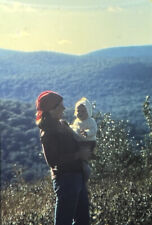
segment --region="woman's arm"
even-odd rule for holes
[[[46,132],[45,131],[41,131],[41,138],[42,148],[44,155],[45,159],[49,166],[53,167],[59,163],[59,157],[58,150],[59,146],[57,140],[56,142],[56,137],[54,135],[50,135]]]
[[[67,153],[61,154],[60,150],[61,146],[60,146],[61,144],[58,139],[56,134],[51,133],[51,134],[48,133],[43,131],[42,133],[41,131],[41,137],[42,147],[44,155],[45,158],[49,166],[53,167],[56,165],[63,164],[61,163],[71,162],[71,161],[80,159],[87,160],[90,156],[90,151],[87,151],[89,150],[85,148],[79,149],[81,150],[73,153]]]

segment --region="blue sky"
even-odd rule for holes
[[[142,45],[152,44],[152,0],[76,0],[15,0],[0,0],[0,48],[28,51],[35,51],[44,50],[53,51],[76,54],[82,54],[99,49],[119,46]]]

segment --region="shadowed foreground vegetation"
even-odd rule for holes
[[[148,177],[140,181],[130,181],[126,179],[115,179],[110,177],[108,178],[102,178],[98,183],[90,182],[89,186],[90,204],[90,208],[92,220],[92,225],[116,225],[114,224],[123,225],[136,225],[140,224],[145,225],[152,225],[152,178]],[[50,179],[48,176],[45,180],[32,185],[28,185],[24,183],[21,183],[17,185],[12,185],[7,189],[2,192],[2,224],[5,225],[53,225],[54,203],[54,196]]]
[[[144,114],[149,128],[149,134],[146,135],[144,140],[135,140],[135,138],[130,136],[130,130],[127,123],[126,125],[123,121],[114,121],[109,114],[102,115],[99,113],[96,114],[96,119],[98,123],[98,128],[96,156],[90,163],[92,167],[92,176],[88,184],[88,188],[90,200],[91,225],[152,225],[152,141],[152,113],[150,105],[149,97],[147,97],[143,107]],[[22,179],[22,175],[16,171],[18,178],[18,182],[10,184],[7,188],[3,189],[1,194],[2,200],[2,225],[53,225],[54,203],[55,200],[50,177],[46,177],[42,180],[33,183],[27,183]]]

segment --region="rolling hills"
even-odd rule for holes
[[[0,95],[2,99],[10,99],[17,100],[34,104],[37,95],[43,90],[50,89],[57,91],[64,96],[64,102],[67,107],[74,107],[74,103],[81,97],[84,96],[88,97],[91,101],[96,101],[97,108],[104,112],[111,112],[116,118],[128,120],[132,123],[141,125],[142,117],[143,119],[142,108],[142,104],[147,94],[152,96],[152,46],[133,46],[131,47],[126,47],[112,48],[100,50],[84,55],[77,56],[64,54],[53,52],[19,52],[0,49]]]

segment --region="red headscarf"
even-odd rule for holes
[[[46,90],[48,91],[43,91],[38,97],[36,101],[36,110],[37,108],[36,120],[37,122],[40,118],[41,120],[42,114],[43,112],[47,112],[56,108],[61,101],[63,100],[62,96],[61,96],[57,93],[52,91]]]

